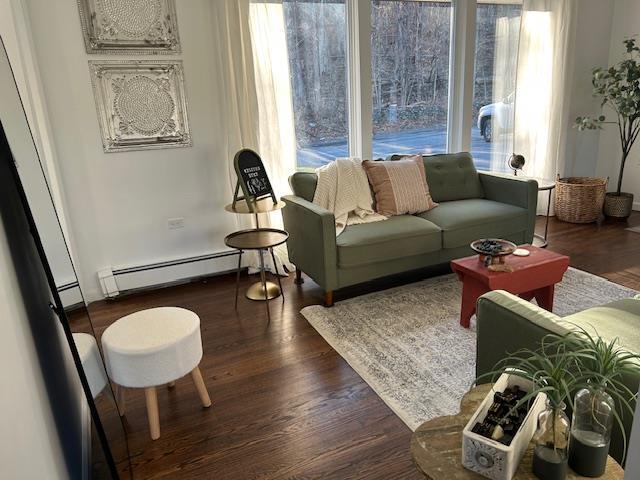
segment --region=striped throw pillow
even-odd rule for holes
[[[366,160],[362,163],[374,192],[376,200],[376,212],[386,216],[420,213],[434,208],[438,205],[432,200],[427,184],[423,161],[420,155],[406,157],[396,161],[374,161]]]

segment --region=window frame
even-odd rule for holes
[[[474,120],[472,114],[475,66],[477,15],[477,5],[484,3],[519,3],[518,0],[452,0],[449,62],[449,79],[446,152],[471,151],[471,131]],[[349,155],[360,158],[371,158],[373,146],[373,114],[371,55],[371,0],[346,0],[347,44],[347,86],[349,150]]]
[[[471,151],[471,133],[474,120],[472,115],[474,86],[477,18],[477,5],[485,3],[522,3],[518,0],[388,0],[399,1],[451,2],[448,100],[446,152]],[[373,146],[373,121],[371,23],[372,0],[345,0],[347,57],[348,151],[350,156],[365,159],[372,158]]]

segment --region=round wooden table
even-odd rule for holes
[[[462,398],[459,415],[439,417],[426,422],[417,428],[412,436],[411,445],[411,453],[417,467],[429,480],[480,480],[485,477],[464,468],[462,464],[462,431],[491,388],[491,383],[473,388]],[[533,444],[531,444],[524,456],[513,479],[520,480],[537,480],[532,471]],[[605,473],[600,480],[624,480],[624,472],[620,465],[609,456]],[[587,479],[569,470],[567,480]]]

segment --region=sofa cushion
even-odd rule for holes
[[[346,226],[345,230],[336,239],[338,254],[338,267],[352,267],[364,265],[437,251],[442,248],[441,230],[434,224],[419,217],[408,215],[401,215],[392,217],[384,221]]]
[[[443,248],[454,248],[468,245],[474,240],[481,238],[500,237],[526,230],[527,226],[527,210],[522,208],[485,199],[466,199],[439,203],[438,207],[432,210],[417,215],[439,226],[443,232]]]
[[[484,191],[471,155],[465,152],[447,154],[423,155],[426,177],[432,199],[437,203],[445,201],[484,197]],[[312,202],[317,183],[317,177],[315,173],[309,172],[296,172],[288,179],[294,194]],[[400,154],[389,155],[388,160],[396,160],[408,156]]]
[[[426,177],[433,201],[438,202],[484,197],[484,191],[477,171],[473,162],[472,156],[466,152],[454,153],[428,155],[423,155]],[[389,160],[397,160],[407,155],[403,154],[393,154],[388,157]]]
[[[438,205],[432,201],[425,176],[423,161],[420,155],[406,157],[402,160],[389,162],[381,161],[372,161],[366,160],[361,163],[366,172],[369,182],[375,194],[377,212],[386,216],[420,213],[434,208]]]
[[[571,322],[578,325],[592,333],[594,328],[603,339],[610,341],[616,338],[619,339],[620,345],[634,352],[640,352],[640,299],[631,298],[617,301],[585,310],[563,318],[563,321]]]
[[[423,157],[427,179],[434,202],[440,202],[473,198],[484,198],[484,192],[476,169],[470,154],[465,152],[451,154],[431,155]]]
[[[317,184],[317,177],[316,173],[306,172],[297,172],[289,177],[289,183],[294,194],[295,195],[308,201],[312,202],[315,192]]]

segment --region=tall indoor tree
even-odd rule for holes
[[[624,59],[607,69],[599,68],[594,69],[592,81],[594,96],[602,98],[601,106],[613,110],[616,120],[608,120],[604,114],[597,117],[585,116],[576,118],[576,126],[579,130],[594,129],[602,129],[602,124],[617,124],[622,150],[621,160],[616,191],[607,193],[604,209],[607,216],[621,218],[627,218],[631,213],[633,202],[633,194],[621,191],[624,171],[629,154],[640,132],[640,62],[640,47],[637,46],[635,38],[629,38],[623,41],[626,50]]]

